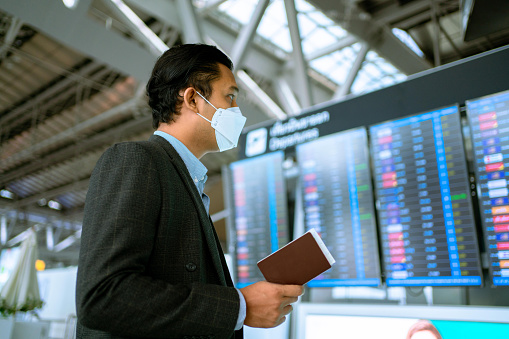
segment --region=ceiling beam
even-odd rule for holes
[[[412,1],[402,6],[396,3],[386,7],[372,14],[372,18],[373,20],[382,24],[393,25],[400,21],[419,14],[426,11],[430,10],[430,5],[429,0],[423,0],[419,1]]]
[[[14,154],[3,160],[2,167],[7,167],[16,163],[23,163],[31,160],[46,150],[54,148],[57,145],[61,145],[76,140],[76,138],[82,137],[84,133],[90,133],[95,127],[104,124],[104,122],[115,118],[133,116],[133,108],[137,107],[140,100],[135,97],[100,114],[95,116],[57,134],[34,145]]]
[[[361,48],[358,53],[355,60],[348,73],[345,81],[339,88],[335,94],[334,99],[342,98],[351,92],[351,87],[358,73],[362,67],[364,61],[369,50],[369,45],[363,42]]]
[[[323,12],[327,14],[347,31],[361,40],[369,44],[371,49],[375,51],[381,56],[405,74],[409,75],[430,69],[431,65],[425,60],[416,54],[395,36],[387,25],[376,22],[370,15],[359,8],[355,2],[344,0],[333,1],[327,0],[309,0],[313,5]]]
[[[71,191],[79,191],[87,189],[89,184],[89,178],[83,180],[64,185],[47,191],[41,192],[23,199],[17,200],[14,204],[14,208],[17,209],[29,205],[33,204],[37,202],[42,199],[51,200],[57,196]]]
[[[68,227],[70,225],[74,225],[76,230],[80,228],[83,217],[83,213],[76,213],[72,215],[67,215],[59,211],[51,209],[47,207],[41,207],[37,205],[29,205],[21,209],[16,209],[15,206],[16,202],[8,199],[0,199],[0,214],[4,214],[7,219],[16,224],[20,221],[24,223],[35,224],[45,224],[49,223],[58,228]]]
[[[261,20],[270,1],[271,0],[260,0],[257,4],[255,9],[248,23],[243,27],[238,36],[232,49],[231,53],[231,57],[234,64],[237,69],[241,69],[247,52],[255,34]]]
[[[255,99],[257,105],[261,107],[263,111],[267,113],[267,116],[274,119],[278,119],[282,120],[286,118],[287,114],[281,110],[281,109],[251,78],[244,70],[240,70],[236,72],[237,78],[240,84],[243,88],[247,88],[252,95],[253,93],[253,99]]]
[[[395,27],[397,27],[403,30],[407,31],[415,27],[416,26],[422,25],[424,23],[431,21],[432,16],[432,12],[430,9],[419,14],[403,19],[396,24]]]
[[[295,65],[294,71],[296,86],[296,92],[299,97],[301,106],[305,108],[310,107],[313,103],[310,86],[310,80],[307,73],[308,67],[302,48],[302,40],[301,38],[298,20],[298,13],[296,9],[294,0],[284,0],[285,7],[292,46],[292,58]]]
[[[112,12],[120,18],[121,22],[127,26],[130,32],[136,37],[138,41],[142,42],[146,48],[148,48],[151,53],[157,56],[163,53],[168,47],[150,28],[146,26],[144,22],[121,0],[102,0],[102,3],[108,7]]]
[[[16,38],[23,24],[23,22],[17,18],[16,17],[12,17],[10,26],[6,34],[5,34],[3,43],[0,47],[0,62],[6,56],[9,49],[12,44]]]
[[[191,1],[187,0],[176,0],[177,9],[181,19],[181,30],[185,43],[204,43],[205,41],[201,23],[201,21],[198,21],[194,6]]]
[[[19,18],[28,24],[58,41],[86,55],[94,58],[125,74],[129,74],[142,81],[147,81],[156,59],[150,52],[135,41],[108,29],[89,17],[87,13],[91,0],[80,0],[76,9],[68,9],[62,1],[48,0],[18,0],[14,1],[0,1],[0,9]]]
[[[7,131],[31,118],[31,114],[27,114],[27,111],[32,110],[35,106],[39,109],[45,109],[39,105],[47,100],[47,104],[51,106],[62,99],[59,98],[68,96],[76,90],[71,86],[78,83],[89,82],[93,85],[93,80],[98,76],[106,74],[106,72],[97,71],[104,67],[104,65],[93,62],[84,66],[76,72],[63,79],[36,96],[34,99],[25,101],[19,106],[4,114],[0,119],[0,130],[3,135]],[[90,78],[89,75],[95,73]]]
[[[319,49],[315,50],[307,55],[306,60],[309,61],[317,59],[352,45],[359,41],[358,39],[350,35],[346,35],[348,36],[342,38],[335,43],[331,44]]]
[[[205,4],[206,5],[198,10],[198,14],[203,17],[215,10],[223,3],[227,1],[228,0],[210,0]]]
[[[275,52],[267,47],[259,43],[254,39],[251,44],[249,51],[245,56],[244,67],[251,74],[255,74],[267,80],[272,81],[274,77],[280,75],[284,72],[289,73],[285,70],[285,66],[288,60],[288,55],[282,51]],[[165,0],[126,0],[127,3],[166,24],[180,29],[180,19],[174,2]],[[204,16],[202,19],[203,29],[211,39],[230,55],[237,40],[239,33],[226,24],[211,16]],[[318,97],[324,97],[330,99],[333,93],[330,89],[316,82],[311,81],[312,93]],[[298,93],[298,88],[294,81],[290,81],[289,83],[294,93]]]
[[[435,67],[439,66],[441,65],[440,48],[440,26],[438,8],[438,4],[434,1],[436,0],[430,0],[430,2],[432,6],[432,12],[433,34],[433,45],[434,63]]]
[[[103,132],[89,137],[84,140],[80,141],[50,154],[45,154],[39,161],[31,161],[10,171],[3,173],[0,179],[0,186],[1,186],[42,169],[51,167],[56,164],[73,157],[77,154],[77,151],[82,154],[106,145],[110,145],[121,136],[126,137],[139,134],[146,131],[150,131],[152,115],[143,115],[145,116],[135,118]]]
[[[196,19],[194,7],[191,2],[184,0],[178,0],[177,5],[184,27],[182,27],[183,34],[187,36],[186,41],[188,43],[202,43],[204,39],[211,40],[213,44],[217,44],[210,38],[203,35],[201,29],[201,24]],[[243,72],[242,76],[239,80],[240,85],[250,93],[254,100],[258,105],[268,116],[272,116],[276,111],[278,114],[281,110],[277,105],[266,93],[261,93],[263,91],[250,77],[247,73]],[[122,21],[141,21],[134,12],[128,16],[123,16]],[[143,22],[136,23],[138,24],[127,23],[131,29],[136,30],[140,27],[144,27],[148,29]],[[153,45],[152,40],[161,40],[156,35],[154,38],[147,41],[150,45]],[[134,36],[140,36],[143,38],[142,32],[136,32]],[[160,45],[165,46],[164,42],[158,41]]]
[[[302,108],[297,100],[288,83],[284,78],[279,77],[273,80],[273,85],[275,89],[276,94],[283,107],[288,114],[288,115],[293,116],[300,114],[302,112]]]

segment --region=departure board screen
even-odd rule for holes
[[[478,245],[469,188],[469,180],[461,131],[461,126],[458,107],[454,106],[375,125],[370,127],[371,147],[375,173],[375,187],[383,253],[387,286],[462,286],[482,284]]]
[[[240,161],[230,164],[233,182],[233,197],[235,214],[236,248],[236,259],[237,287],[241,288],[258,281],[265,280],[257,266],[257,262],[288,243],[287,198],[282,166],[284,153],[280,151],[253,158]]]
[[[488,258],[493,285],[509,285],[509,195],[507,178],[509,177],[509,90],[498,94],[466,102],[468,118],[471,130],[475,156],[475,170],[478,184],[481,215]]]
[[[305,212],[305,230],[313,228],[319,233],[336,261],[333,267],[308,283],[308,287],[329,286],[377,286],[381,283],[372,185],[366,129],[360,128],[330,135],[297,146],[297,157],[300,169],[300,179]]]

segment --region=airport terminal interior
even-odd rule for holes
[[[265,279],[256,262],[314,228],[335,260],[331,268],[311,280],[287,322],[265,331],[244,326],[244,338],[306,339],[321,338],[425,338],[411,335],[420,325],[436,338],[509,338],[509,180],[509,62],[509,4],[500,0],[0,0],[0,321],[0,339],[76,339],[75,286],[85,201],[92,171],[100,156],[114,143],[148,139],[154,132],[145,87],[157,58],[170,47],[188,43],[203,43],[217,46],[231,58],[240,92],[237,101],[247,122],[236,149],[208,154],[199,160],[208,168],[205,192],[210,198],[210,214],[236,287],[240,288]],[[31,311],[10,312],[11,286],[27,286],[39,292]],[[12,283],[24,268],[38,272]]]

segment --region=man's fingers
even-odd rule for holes
[[[288,297],[296,297],[300,296],[304,294],[304,287],[300,285],[282,285],[283,289],[283,296]]]
[[[276,327],[282,324],[286,319],[286,315],[287,315],[292,312],[293,308],[291,305],[287,305],[289,306],[284,307],[281,313],[281,316],[274,326],[275,327]]]
[[[276,323],[274,327],[276,327],[280,325],[285,322],[286,318],[284,315],[283,317],[281,317],[277,323]]]
[[[284,307],[288,305],[292,304],[298,301],[298,297],[285,297],[284,296],[283,301],[281,305]]]
[[[288,305],[283,308],[282,315],[285,316],[292,312],[293,308],[293,306],[292,305]]]

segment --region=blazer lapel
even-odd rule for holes
[[[215,231],[203,204],[203,202],[184,162],[170,143],[160,136],[153,135],[148,139],[163,148],[176,168],[181,178],[190,194],[198,213],[203,232],[205,236],[206,242],[210,251],[213,263],[218,273],[219,279],[223,285],[228,285],[226,277],[226,273],[223,268],[222,261],[219,255],[223,253],[217,245]]]

